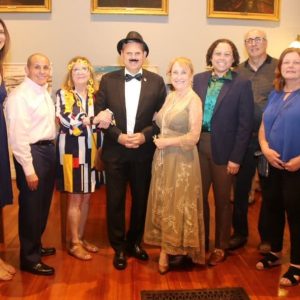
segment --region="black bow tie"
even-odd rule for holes
[[[127,82],[133,79],[139,80],[139,82],[142,78],[142,74],[141,73],[137,73],[137,74],[133,76],[129,74],[126,74],[125,77],[125,81]]]

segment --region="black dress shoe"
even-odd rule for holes
[[[41,256],[47,256],[54,255],[56,253],[56,249],[53,247],[46,248],[42,247],[41,250]]]
[[[135,245],[127,247],[127,252],[128,256],[132,256],[140,260],[147,261],[149,258],[148,254],[146,252],[140,245],[136,244]]]
[[[47,265],[42,262],[37,263],[32,265],[21,265],[20,269],[27,272],[38,275],[46,275],[44,276],[54,275],[55,271],[54,268]]]
[[[234,235],[230,238],[228,250],[235,250],[244,246],[247,242],[247,237],[239,235]]]
[[[113,262],[113,266],[118,270],[122,270],[126,268],[127,266],[127,262],[125,254],[123,251],[117,252],[119,251],[117,251],[114,256]]]

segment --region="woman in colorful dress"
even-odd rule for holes
[[[13,199],[10,168],[8,147],[6,126],[4,114],[3,109],[3,104],[7,94],[5,86],[3,79],[3,62],[8,50],[10,42],[10,37],[6,26],[2,19],[0,19],[0,158],[0,206],[1,208],[8,204],[12,204]],[[14,267],[6,263],[0,258],[0,280],[11,280],[16,272]]]
[[[165,274],[169,269],[169,255],[188,255],[195,263],[204,264],[205,262],[203,204],[202,197],[199,158],[196,145],[199,139],[202,120],[202,105],[200,99],[192,89],[193,67],[190,60],[180,56],[171,63],[168,71],[174,91],[167,96],[165,103],[157,115],[156,122],[161,131],[160,135],[154,138],[154,142],[157,148],[154,157],[152,167],[152,177],[148,200],[144,239],[146,243],[161,247],[158,269],[160,274]]]
[[[96,171],[94,167],[94,162],[97,149],[97,125],[100,121],[99,116],[94,117],[94,95],[96,88],[95,80],[92,66],[88,59],[84,57],[79,56],[72,58],[68,65],[68,73],[61,89],[57,91],[56,106],[56,115],[58,118],[60,127],[59,131],[57,144],[58,162],[57,186],[60,191],[68,193],[68,197],[67,222],[70,229],[71,239],[70,247],[68,251],[70,255],[82,260],[90,260],[92,257],[91,253],[96,253],[99,249],[94,245],[88,242],[83,238],[85,226],[88,214],[91,194],[95,190],[96,178]]]

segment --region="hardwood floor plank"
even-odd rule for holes
[[[288,267],[288,248],[287,231],[285,237],[284,262],[282,266],[266,271],[259,271],[255,269],[255,264],[261,257],[256,248],[259,241],[257,230],[257,217],[260,206],[259,193],[256,194],[257,201],[249,209],[250,236],[247,246],[232,253],[225,262],[215,267],[196,266],[186,270],[178,270],[170,272],[163,276],[159,274],[157,268],[159,249],[145,245],[151,258],[148,262],[140,262],[132,258],[128,258],[128,269],[121,271],[115,270],[112,265],[113,252],[108,243],[106,222],[105,187],[102,186],[92,197],[90,213],[85,238],[100,247],[99,253],[93,255],[93,260],[84,262],[69,256],[66,250],[66,245],[61,243],[60,196],[57,191],[54,196],[49,219],[43,242],[45,246],[55,246],[57,250],[57,255],[43,258],[45,263],[55,267],[56,272],[55,276],[45,277],[32,275],[19,270],[19,247],[17,220],[18,218],[17,191],[14,187],[14,205],[3,208],[5,235],[5,244],[0,244],[0,253],[2,257],[18,269],[17,273],[11,282],[0,282],[0,300],[26,299],[30,300],[67,299],[79,299],[140,300],[140,291],[145,290],[192,289],[228,287],[243,287],[252,299],[256,300],[281,299],[299,299],[300,291],[300,286],[292,288],[280,289],[278,285],[280,276]],[[130,207],[130,201],[128,201],[127,211]]]

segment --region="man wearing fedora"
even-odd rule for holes
[[[102,77],[100,88],[96,96],[95,107],[95,113],[108,108],[114,115],[114,124],[104,131],[104,140],[102,158],[105,164],[106,178],[108,236],[112,247],[115,251],[113,263],[114,267],[119,270],[125,269],[127,265],[126,256],[131,256],[144,261],[148,260],[148,256],[141,244],[143,233],[148,194],[151,176],[151,165],[154,152],[153,136],[158,132],[153,122],[154,115],[162,106],[166,96],[165,84],[161,76],[143,69],[142,66],[149,53],[149,49],[139,32],[131,31],[126,37],[118,42],[117,50],[125,67],[120,70],[106,74]],[[129,227],[127,233],[125,227],[125,210],[126,190],[128,182],[131,190],[131,206]]]

